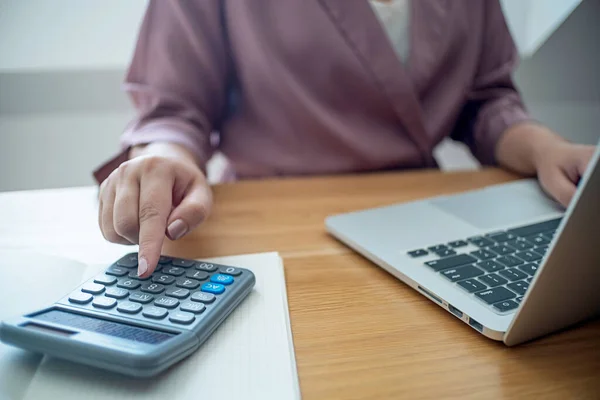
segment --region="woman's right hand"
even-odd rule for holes
[[[148,146],[152,151],[136,150],[138,155],[121,164],[100,186],[99,226],[104,236],[110,242],[129,245],[139,244],[138,276],[145,277],[150,276],[155,269],[160,256],[165,236],[172,240],[177,240],[192,230],[207,218],[212,205],[212,193],[204,175],[189,152],[181,147],[170,144],[157,144]]]

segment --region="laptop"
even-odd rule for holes
[[[510,346],[518,345],[596,318],[600,315],[600,146],[598,146],[568,208],[563,208],[547,196],[535,179],[525,179],[461,193],[330,216],[325,221],[327,231],[340,241],[411,287],[481,334]]]

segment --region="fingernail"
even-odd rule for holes
[[[167,229],[169,236],[172,240],[176,240],[180,238],[186,233],[187,229],[187,225],[183,220],[179,219],[177,219],[170,224]]]
[[[148,270],[148,266],[147,262],[145,258],[140,258],[138,261],[138,276],[142,276]]]

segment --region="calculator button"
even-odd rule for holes
[[[121,267],[130,268],[134,268],[138,266],[138,256],[136,253],[132,253],[125,256],[119,260],[117,261],[116,265]]]
[[[170,314],[169,320],[174,323],[183,324],[187,324],[185,325],[192,323],[195,319],[194,315],[190,313],[186,312],[181,312],[177,311],[179,312],[174,312]]]
[[[147,283],[143,285],[142,286],[140,290],[143,292],[151,293],[156,294],[162,293],[164,291],[164,287],[162,284],[152,283]]]
[[[112,287],[114,288],[107,288],[105,294],[105,296],[114,298],[118,299],[122,299],[128,297],[129,293],[128,290],[127,290],[120,288]]]
[[[71,295],[68,300],[72,303],[81,304],[86,304],[90,302],[93,298],[93,296],[88,293],[78,292],[76,292]]]
[[[186,268],[188,268],[194,265],[196,263],[195,262],[191,260],[181,259],[173,259],[171,263],[174,266]]]
[[[167,316],[168,314],[167,310],[163,308],[152,306],[148,307],[145,307],[143,312],[142,315],[149,318],[157,319],[161,319]]]
[[[167,264],[171,262],[172,258],[172,257],[165,256],[161,256],[159,259],[158,263],[161,264]]]
[[[206,307],[205,305],[201,303],[189,302],[185,302],[181,304],[180,309],[181,311],[190,312],[195,314],[199,314],[205,311]]]
[[[234,278],[233,277],[229,275],[220,274],[216,274],[211,277],[211,282],[215,283],[219,283],[225,285],[229,285],[233,283],[234,282]]]
[[[120,277],[127,275],[129,271],[126,268],[112,265],[114,266],[109,267],[105,272],[106,274],[115,276]]]
[[[120,303],[116,309],[120,312],[131,314],[135,314],[142,310],[142,306],[141,304],[127,301]]]
[[[205,283],[204,285],[203,283],[201,290],[204,292],[215,294],[221,294],[225,291],[225,287],[221,284],[213,283]]]
[[[104,292],[105,288],[103,285],[95,283],[86,283],[81,289],[82,292],[93,294],[100,294]]]
[[[140,280],[141,281],[145,281],[151,279],[152,276],[148,276],[143,278],[138,276],[138,274],[137,270],[134,270],[129,273],[128,277],[132,279]]]
[[[135,292],[130,295],[129,300],[132,301],[144,304],[150,303],[153,299],[155,297],[149,294],[139,292]]]
[[[93,300],[92,304],[93,306],[98,308],[109,309],[114,307],[117,303],[117,302],[114,298],[104,297],[99,297]]]
[[[131,279],[127,279],[120,281],[117,285],[117,287],[122,288],[124,288],[132,290],[137,289],[141,285],[139,281]]]
[[[183,299],[188,297],[190,293],[191,292],[187,289],[181,288],[171,288],[166,291],[165,295],[167,296],[174,297],[179,299]]]
[[[214,264],[202,262],[196,265],[196,269],[209,272],[213,272],[216,271],[217,267]]]
[[[176,286],[183,288],[190,289],[195,289],[199,287],[200,286],[200,282],[192,279],[182,278],[181,278],[177,280]]]
[[[108,275],[103,274],[95,278],[94,281],[96,283],[106,285],[108,286],[113,284],[117,282],[117,281],[116,277]]]
[[[154,303],[155,306],[158,306],[171,309],[175,308],[179,305],[179,301],[176,299],[170,297],[162,296],[158,298],[157,298]]]
[[[184,269],[180,267],[170,266],[164,266],[162,269],[162,273],[167,274],[169,274],[175,276],[179,276],[183,275],[185,271]]]
[[[189,278],[198,280],[202,281],[207,279],[209,275],[207,272],[195,270],[191,270],[187,272],[186,277]]]
[[[215,301],[216,298],[214,294],[199,292],[197,292],[192,295],[191,300],[199,302],[206,304],[209,304]]]
[[[225,274],[233,276],[239,276],[242,272],[240,269],[232,267],[226,267],[224,266],[219,269],[219,271],[223,274]]]
[[[161,283],[165,285],[169,285],[173,283],[175,280],[176,279],[172,276],[168,275],[155,275],[154,277],[153,275],[152,281],[156,283]]]

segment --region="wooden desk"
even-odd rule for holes
[[[215,209],[207,223],[183,241],[166,245],[165,253],[188,257],[203,257],[278,250],[284,258],[292,326],[302,393],[305,399],[452,398],[528,398],[553,399],[600,398],[600,323],[594,323],[512,349],[484,338],[417,293],[330,237],[324,229],[324,218],[330,214],[461,191],[517,179],[513,175],[497,170],[445,174],[431,171],[355,176],[245,182],[215,187]]]

